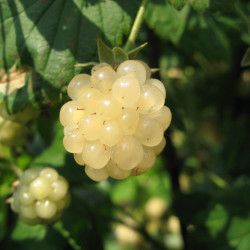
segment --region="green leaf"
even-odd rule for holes
[[[250,46],[246,51],[241,62],[241,66],[243,67],[250,66]]]
[[[209,6],[209,10],[214,11],[229,11],[233,9],[235,4],[239,1],[237,0],[210,0]]]
[[[203,12],[208,9],[208,10],[215,11],[225,11],[230,10],[234,7],[232,6],[238,1],[236,0],[167,0],[167,2],[171,4],[174,7],[179,10],[181,10],[184,6],[188,4],[192,6],[195,10],[199,12]]]
[[[41,225],[31,226],[30,226],[26,224],[20,220],[19,219],[17,225],[12,233],[11,239],[18,241],[21,241],[25,239],[33,239],[40,240],[44,239],[44,238],[46,234],[46,226]]]
[[[137,10],[137,0],[134,5],[122,0],[114,1],[94,1],[94,2],[79,0],[70,1],[60,0],[56,1],[50,0],[44,1],[14,0],[12,1],[1,1],[0,6],[1,21],[0,28],[2,32],[0,38],[0,51],[3,52],[0,56],[0,68],[10,68],[18,61],[23,65],[28,65],[34,68],[32,85],[36,86],[34,99],[39,103],[43,102],[45,97],[51,99],[53,95],[58,99],[58,92],[52,89],[60,89],[72,79],[74,75],[80,72],[81,68],[75,68],[74,65],[84,62],[91,61],[97,57],[96,45],[96,41],[99,35],[112,46],[122,44],[123,36],[128,34],[134,16]]]
[[[23,169],[27,168],[30,164],[32,160],[31,156],[28,154],[23,154],[21,155],[16,159],[18,167],[21,167],[19,168]]]
[[[112,200],[114,204],[120,204],[132,201],[136,195],[136,183],[134,178],[130,178],[126,179],[116,183],[116,184],[113,188],[111,194],[111,200]]]
[[[26,224],[20,220],[18,220],[16,225],[10,236],[9,244],[14,243],[15,246],[22,250],[30,249],[30,246],[32,246],[32,249],[42,250],[45,249],[49,250],[64,249],[67,245],[66,240],[64,235],[61,235],[51,227],[46,226],[42,225],[36,225],[30,226]]]
[[[211,1],[207,0],[197,0],[193,1],[190,1],[190,3],[194,9],[198,12],[203,13],[209,6],[209,2]]]
[[[150,28],[154,29],[154,30],[158,36],[166,40],[167,39],[171,40],[173,43],[177,43],[180,41],[181,37],[185,30],[188,21],[188,17],[190,14],[190,8],[187,6],[180,11],[178,11],[170,5],[168,4],[156,4],[153,2],[149,2],[145,16],[146,21],[148,24]]]
[[[216,204],[215,208],[210,212],[206,222],[206,226],[209,228],[211,235],[216,236],[225,226],[228,219],[228,212],[227,212],[225,207],[220,204]]]
[[[222,206],[221,204],[217,204],[214,208],[210,213],[208,218],[206,222],[206,226],[208,227],[210,232],[213,237],[220,236],[218,235],[225,233],[225,227],[226,229],[226,236],[230,246],[234,247],[238,250],[243,250],[247,249],[250,245],[250,216],[241,218],[236,214],[230,214],[227,210],[229,206]]]
[[[174,7],[179,10],[181,10],[185,5],[187,1],[185,0],[167,0],[167,2],[168,2]]]
[[[52,141],[51,145],[44,150],[40,155],[36,157],[32,163],[32,165],[37,166],[45,166],[60,167],[64,166],[65,162],[65,157],[67,153],[64,147],[63,146],[63,137],[64,137],[62,124],[57,123],[55,124],[54,129],[54,137]]]
[[[212,249],[229,249],[244,250],[249,248],[250,240],[250,213],[246,208],[250,207],[250,204],[246,190],[249,190],[250,184],[246,182],[238,186],[234,185],[229,189],[223,192],[217,197],[212,200],[206,209],[201,210],[191,219],[195,226],[195,230],[190,235],[189,241],[192,245],[191,248],[197,249],[205,244],[209,250],[212,246]]]
[[[29,102],[29,97],[27,85],[28,87],[27,83],[25,86],[15,91],[6,97],[6,104],[7,110],[9,114],[13,114],[18,112],[24,109],[25,107]]]
[[[209,7],[210,1],[208,0],[168,0],[169,3],[174,7],[179,10],[180,10],[187,4],[191,5],[195,10],[199,12],[203,12]]]
[[[231,222],[227,235],[227,237],[229,241],[231,246],[236,248],[238,250],[244,250],[249,248],[250,244],[250,217],[246,218],[248,219],[238,217],[234,217]]]
[[[191,56],[206,70],[211,71],[215,68],[224,71],[228,69],[231,62],[230,45],[227,37],[211,15],[207,14],[201,15],[196,13],[187,5],[180,11],[178,11],[168,4],[163,5],[150,3],[146,13],[146,20],[148,24],[163,41],[171,41],[175,46],[184,51],[186,55]],[[208,39],[209,36],[212,39]]]

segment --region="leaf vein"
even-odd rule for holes
[[[38,0],[36,1],[26,8],[25,7],[22,11],[18,12],[17,11],[17,15],[12,15],[8,18],[4,20],[4,23],[10,20],[11,19],[15,19],[15,18],[20,16],[22,14],[26,12],[27,12],[27,10],[31,8],[32,6],[33,8],[33,4],[34,5],[40,0]]]
[[[76,42],[77,42],[75,51],[74,56],[75,54],[75,60],[77,60],[78,50],[79,52],[80,46],[79,40],[80,34],[80,33],[82,25],[82,9],[84,5],[84,1],[82,1],[82,4],[80,8],[79,21],[77,33],[77,38]],[[74,76],[76,72],[76,67],[74,67]]]
[[[43,73],[44,77],[48,66],[48,65],[52,52],[53,48],[56,38],[58,31],[58,25],[60,24],[61,20],[61,16],[63,12],[65,5],[65,0],[62,2],[62,6],[60,12],[58,16],[59,17],[58,20],[57,24],[55,26],[55,31],[54,35],[53,40],[50,47],[49,54],[47,57],[45,65],[46,65],[44,70]]]
[[[26,38],[25,36],[25,40],[27,41],[29,38],[31,34],[34,29],[39,23],[42,19],[42,18],[49,9],[53,4],[54,3],[56,2],[52,1],[51,2],[45,9],[44,9],[42,13],[34,23],[29,32],[27,36]],[[20,52],[20,56],[21,55],[25,47],[26,43],[26,42],[24,42],[22,48]]]

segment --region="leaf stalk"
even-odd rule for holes
[[[144,15],[148,1],[149,0],[143,0],[139,9],[136,17],[131,30],[127,41],[125,45],[125,51],[129,51],[134,43],[138,34],[140,27],[143,21]]]

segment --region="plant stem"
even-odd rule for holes
[[[212,172],[207,172],[207,174],[209,178],[217,187],[222,188],[222,189],[227,187],[227,185],[226,181],[225,181],[220,177],[214,173]]]
[[[58,221],[60,222],[57,222],[57,223],[53,225],[53,228],[60,233],[63,237],[67,239],[68,243],[72,248],[72,249],[76,250],[80,250],[81,248],[71,236],[70,232],[64,228],[62,222]]]
[[[138,32],[143,20],[146,7],[148,0],[142,0],[142,2],[137,14],[137,15],[131,30],[126,44],[125,47],[125,51],[129,51],[134,43],[136,39]]]

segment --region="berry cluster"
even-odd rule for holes
[[[69,96],[72,100],[63,105],[60,112],[60,121],[64,127],[64,135],[63,143],[66,150],[74,154],[74,158],[79,165],[86,165],[85,170],[86,174],[92,179],[96,181],[102,181],[109,177],[117,179],[122,179],[132,175],[138,175],[143,173],[152,167],[155,161],[155,156],[162,151],[165,145],[164,131],[168,128],[171,120],[171,113],[168,107],[164,106],[166,95],[166,91],[162,82],[156,79],[150,78],[151,71],[147,64],[141,61],[133,60],[127,60],[120,64],[116,71],[108,64],[102,63],[93,67],[91,75],[85,74],[80,74],[74,77],[69,84],[67,90]]]
[[[58,175],[57,171],[51,168],[45,168],[40,170],[33,169],[29,169],[24,172],[20,180],[20,182],[12,198],[11,207],[13,211],[19,213],[21,219],[28,224],[32,225],[39,224],[49,224],[54,222],[59,219],[61,215],[63,210],[69,203],[68,182],[62,176]]]

